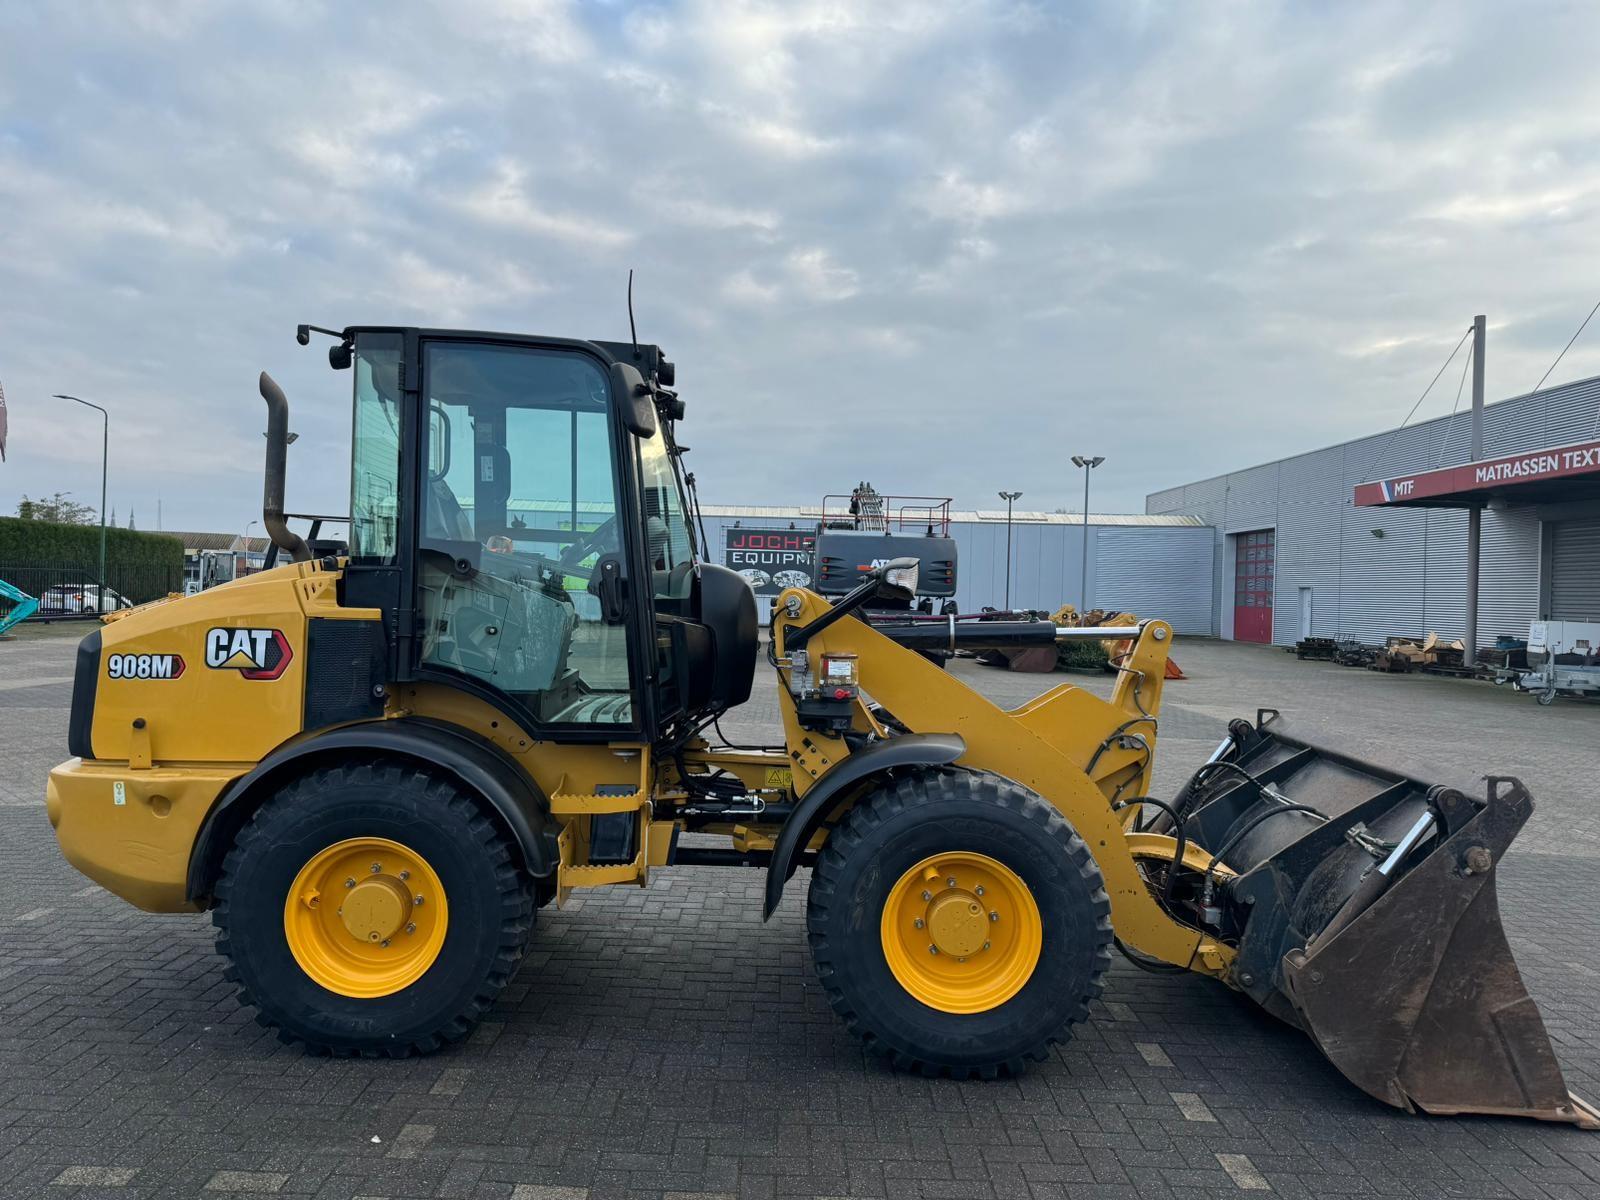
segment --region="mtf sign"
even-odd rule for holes
[[[1357,484],[1354,491],[1354,503],[1359,506],[1372,506],[1421,501],[1429,498],[1503,489],[1509,487],[1600,472],[1600,440],[1513,454],[1425,472]]]

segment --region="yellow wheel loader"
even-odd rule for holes
[[[987,1079],[1044,1058],[1088,1013],[1116,948],[1146,970],[1207,974],[1305,1031],[1350,1080],[1382,1101],[1412,1110],[1517,1114],[1595,1127],[1597,1112],[1571,1095],[1499,926],[1494,869],[1532,807],[1518,781],[1492,778],[1480,797],[1437,786],[1294,739],[1270,711],[1241,722],[1171,801],[1148,796],[1171,628],[1155,619],[1131,629],[1059,628],[1050,622],[868,619],[868,603],[915,593],[915,560],[889,560],[832,600],[796,587],[779,595],[765,640],[745,581],[697,554],[693,503],[673,430],[683,414],[671,364],[656,346],[415,328],[355,327],[335,332],[329,361],[354,376],[349,544],[306,543],[283,514],[288,402],[269,378],[264,524],[287,563],[200,594],[110,615],[78,648],[68,761],[50,773],[47,810],[67,859],[96,882],[150,912],[210,911],[240,997],[286,1037],[323,1053],[403,1056],[461,1040],[516,971],[540,907],[586,887],[637,885],[677,863],[762,869],[769,917],[798,867],[810,867],[806,928],[826,997],[867,1047],[905,1069]],[[1131,637],[1110,701],[1066,684],[1005,712],[926,659],[921,651],[1035,645]],[[783,745],[749,750],[712,740],[719,717],[747,700],[758,673],[774,681]]]

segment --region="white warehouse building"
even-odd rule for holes
[[[1150,515],[1191,517],[1207,526],[1213,541],[1208,632],[1230,639],[1290,644],[1306,636],[1349,638],[1380,645],[1388,635],[1462,637],[1466,629],[1468,509],[1482,511],[1477,644],[1491,646],[1498,636],[1528,637],[1530,622],[1541,619],[1600,620],[1600,376],[1483,406],[1481,453],[1469,454],[1471,413],[1467,411],[1149,494],[1145,508]]]

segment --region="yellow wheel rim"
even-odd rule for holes
[[[902,875],[889,892],[882,916],[881,938],[886,960],[897,981],[917,1000],[939,1011],[968,1014],[992,1010],[1018,994],[1038,965],[1042,944],[1042,923],[1037,904],[1023,880],[1003,863],[979,853],[947,852],[924,859]]]
[[[357,998],[375,998],[398,992],[420,979],[438,958],[449,920],[445,892],[437,875],[421,855],[396,841],[380,838],[355,838],[339,841],[316,854],[297,874],[284,904],[284,926],[287,943],[297,963],[314,982],[337,994]]]

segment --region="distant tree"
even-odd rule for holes
[[[24,494],[17,508],[17,516],[25,520],[35,520],[60,524],[84,525],[95,524],[98,518],[97,511],[93,506],[72,501],[64,493],[58,492],[47,499],[33,499]]]

